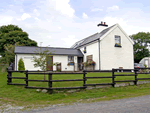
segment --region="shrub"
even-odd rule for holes
[[[144,64],[145,68],[147,68],[147,66],[148,65]]]
[[[24,71],[25,69],[24,63],[22,58],[20,58],[18,65],[18,70],[21,71],[19,70]]]

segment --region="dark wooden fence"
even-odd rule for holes
[[[38,73],[40,72],[36,73],[38,72],[35,73],[26,71],[25,73],[26,75],[26,80],[25,78],[26,83],[25,88],[40,89],[45,89],[49,90],[49,93],[52,94],[54,88],[55,89],[83,89],[87,87],[85,84],[86,78],[85,79],[86,72],[82,72],[70,73],[55,73],[51,72],[41,73],[42,72]],[[55,82],[68,82],[69,81],[83,81],[83,86],[77,87],[52,87],[52,83]],[[62,74],[83,74],[83,79],[74,79],[60,80],[52,80],[52,75],[54,75],[55,74],[59,75]],[[28,77],[29,73],[32,77],[33,74],[43,74],[48,75],[48,78],[50,79],[46,80],[32,80],[28,79]],[[42,87],[38,87],[28,86],[28,82],[31,82],[29,81],[36,82],[48,82],[48,88]]]
[[[7,79],[8,77],[7,84],[8,85],[23,85],[23,86],[27,84],[14,83],[12,83],[12,79],[24,79],[25,81],[26,77],[12,77],[12,73],[15,72],[19,72],[17,73],[24,72],[26,71],[20,71],[8,70],[7,73],[8,71]]]
[[[97,77],[99,76],[93,77],[94,76],[90,77],[87,77],[85,76],[86,79],[97,79],[110,78],[112,79],[112,83],[104,83],[90,84],[84,84],[87,86],[91,86],[104,85],[112,85],[114,88],[114,83],[113,82],[114,76],[102,76],[104,77],[101,76]],[[83,72],[87,72],[85,73],[90,72],[94,72],[95,74],[95,72],[99,73],[106,72],[112,72],[112,70],[90,70],[92,71],[88,70],[84,70]]]
[[[46,75],[48,75],[48,80],[33,80],[29,79],[29,76],[32,76],[34,74],[44,74],[43,71],[38,71],[40,72],[34,71],[18,71],[8,70],[8,72],[7,79],[8,77],[7,84],[10,85],[22,85],[26,87],[24,88],[41,89],[48,89],[50,94],[52,94],[53,90],[56,89],[84,89],[88,87],[86,86],[90,86],[105,85],[113,85],[111,86],[115,87],[115,84],[119,82],[134,82],[134,85],[137,85],[138,80],[145,80],[150,79],[150,78],[137,78],[138,74],[150,74],[150,68],[139,68],[137,69],[120,69],[104,70],[96,70],[88,71],[90,70],[85,70],[82,72],[75,72],[69,73],[71,72],[66,73],[62,72],[45,72]],[[53,87],[53,82],[68,82],[71,81],[83,81],[83,86],[77,87]],[[58,75],[67,74],[81,74],[83,75],[83,79],[75,79],[59,80],[52,80],[52,76],[56,74]],[[104,78],[108,78],[112,80],[112,82],[110,83],[102,83],[92,84],[88,84],[85,82],[89,79],[102,79]],[[88,72],[97,73],[111,72],[112,74],[112,76],[103,76],[87,77],[86,75]],[[38,87],[28,86],[28,82],[46,82],[48,83],[48,87]],[[124,80],[118,81],[114,79],[118,76],[134,76],[134,80]],[[26,77],[12,77],[12,73],[14,72],[21,72],[25,73]],[[26,83],[25,84],[13,83],[12,84],[12,79],[24,79]],[[116,74],[116,72],[131,72],[134,74],[125,74],[127,73],[120,74]],[[148,72],[139,72],[140,69],[146,70],[148,69]]]

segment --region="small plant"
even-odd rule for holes
[[[145,68],[147,68],[147,66],[148,65],[144,64]]]
[[[24,63],[22,58],[19,59],[18,68],[19,71],[24,71],[25,69]]]
[[[121,44],[120,43],[116,43],[115,46],[116,47],[121,46]]]
[[[83,50],[84,53],[86,53],[86,50]]]
[[[74,62],[69,62],[68,65],[74,65]]]

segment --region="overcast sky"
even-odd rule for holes
[[[149,32],[150,28],[150,1],[142,0],[86,0],[0,0],[0,26],[5,25],[12,24],[17,25],[29,34],[29,38],[34,40],[38,42],[38,46],[42,42],[42,46],[46,46],[50,45],[52,47],[69,47],[73,45],[77,41],[84,38],[97,32],[98,30],[97,24],[104,20],[109,26],[114,24],[119,23],[120,25],[128,35],[131,35],[142,31]]]

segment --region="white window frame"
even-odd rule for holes
[[[121,46],[121,37],[117,35],[115,35],[115,44],[117,43],[120,44]],[[117,37],[118,39],[116,39]],[[117,42],[116,41],[117,40]]]

